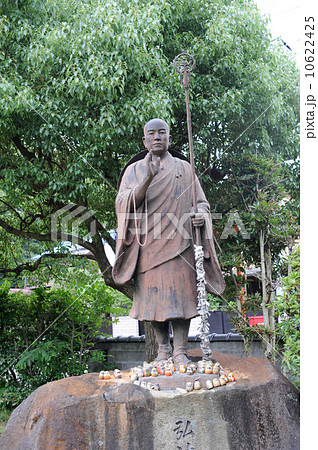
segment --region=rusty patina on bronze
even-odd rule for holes
[[[174,358],[177,364],[186,361],[186,347],[190,319],[198,315],[197,308],[196,279],[193,248],[194,229],[199,228],[204,249],[207,286],[208,291],[220,295],[224,289],[224,280],[217,259],[214,246],[210,209],[199,181],[195,177],[196,191],[197,214],[190,218],[193,212],[192,175],[189,162],[172,155],[169,151],[171,139],[168,124],[160,119],[153,119],[144,126],[144,144],[148,152],[144,158],[136,161],[126,167],[121,179],[116,200],[116,208],[118,220],[118,234],[115,264],[113,268],[113,279],[118,284],[124,284],[134,278],[135,288],[133,306],[129,316],[138,319],[152,322],[159,345],[158,359],[167,359],[171,354],[168,321],[172,321],[174,340]],[[141,234],[136,234],[136,229],[141,230]]]

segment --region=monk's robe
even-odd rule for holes
[[[116,200],[116,210],[118,222],[118,231],[115,263],[113,269],[113,278],[116,284],[122,285],[133,279],[135,283],[133,306],[129,316],[136,319],[151,321],[164,321],[176,319],[189,319],[198,315],[197,306],[196,276],[193,243],[194,245],[193,229],[190,214],[193,210],[191,167],[188,162],[174,157],[169,153],[161,162],[161,169],[149,185],[145,199],[138,208],[134,208],[134,189],[145,177],[147,172],[144,159],[137,161],[126,168],[120,184]],[[201,230],[204,253],[204,264],[208,293],[221,294],[224,289],[224,279],[216,256],[213,239],[212,224],[209,205],[199,182],[196,178],[198,212],[204,213],[205,223]]]

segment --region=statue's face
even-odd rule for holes
[[[144,130],[144,135],[143,140],[144,144],[148,151],[152,150],[153,154],[156,156],[161,156],[166,153],[170,145],[171,139],[169,131],[169,127],[166,122],[160,119],[152,119],[145,125]]]

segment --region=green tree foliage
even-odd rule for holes
[[[231,300],[221,307],[221,308],[229,314],[231,323],[233,323],[236,332],[242,335],[244,344],[245,353],[246,357],[250,356],[251,350],[251,346],[254,339],[259,337],[262,339],[264,332],[264,326],[259,324],[251,326],[249,326],[249,316],[255,316],[261,307],[261,300],[259,294],[255,294],[253,295],[245,295],[245,300],[243,306],[242,304],[240,309],[235,301]],[[234,294],[232,298],[235,298],[236,294]]]
[[[279,155],[272,154],[268,155],[251,153],[241,160],[240,176],[234,176],[235,183],[229,186],[232,190],[231,198],[237,200],[236,208],[230,212],[237,211],[242,222],[234,222],[227,232],[220,235],[219,240],[222,252],[220,258],[222,267],[231,275],[227,281],[227,286],[224,296],[229,302],[227,310],[233,314],[238,331],[247,337],[247,352],[250,340],[255,334],[249,329],[245,314],[250,308],[248,298],[243,306],[239,302],[240,289],[247,282],[236,275],[236,268],[253,265],[261,269],[260,278],[262,286],[262,297],[259,297],[258,310],[263,309],[265,327],[260,327],[257,331],[262,337],[264,356],[275,359],[275,321],[273,303],[277,281],[280,277],[284,268],[282,262],[282,252],[286,247],[291,248],[295,240],[299,235],[299,211],[298,192],[294,197],[286,179],[283,161],[279,162]],[[236,317],[236,309],[242,316]],[[226,215],[223,224],[229,220]],[[231,301],[236,298],[236,305]],[[244,230],[240,227],[244,224]]]
[[[196,162],[213,209],[224,214],[234,210],[241,210],[243,199],[236,182],[251,175],[250,155],[261,154],[268,155],[284,165],[284,171],[290,175],[297,165],[298,74],[293,61],[282,50],[271,45],[269,33],[253,2],[221,0],[172,2],[165,0],[150,2],[141,0],[110,2],[104,0],[83,2],[66,0],[50,1],[26,0],[2,3],[1,15],[0,116],[1,195],[2,209],[0,224],[7,233],[44,242],[50,252],[57,253],[57,244],[51,246],[51,215],[71,202],[83,208],[83,215],[88,209],[94,213],[75,230],[70,227],[60,238],[71,239],[72,232],[77,235],[79,244],[84,245],[98,263],[107,284],[112,285],[109,266],[101,240],[105,239],[114,247],[107,230],[115,226],[114,206],[116,179],[125,162],[141,148],[142,125],[151,117],[159,116],[171,122],[174,147],[187,153],[187,139],[184,94],[172,65],[173,58],[184,49],[196,56],[197,66],[191,77],[191,99]],[[98,229],[93,239],[85,239],[93,221]],[[285,166],[286,159],[295,163]]]
[[[107,323],[105,313],[121,313],[122,309],[113,307],[113,296],[109,292],[102,279],[95,270],[86,271],[73,274],[73,287],[72,291],[60,288],[48,291],[43,288],[39,288],[28,294],[20,292],[9,294],[9,283],[4,283],[0,287],[0,406],[16,406],[31,392],[40,385],[53,380],[73,375],[79,375],[88,369],[88,361],[97,361],[102,363],[105,358],[102,352],[92,351],[94,338],[100,334],[101,327]]]
[[[291,266],[291,272],[288,276],[284,277],[282,285],[283,289],[283,294],[277,297],[273,303],[276,313],[280,320],[277,326],[277,331],[283,341],[283,358],[282,363],[285,370],[297,387],[300,385],[300,247],[297,247],[293,254],[289,257]]]

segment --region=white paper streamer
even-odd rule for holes
[[[207,299],[207,295],[205,285],[206,284],[205,277],[205,273],[203,264],[204,260],[204,256],[203,247],[194,244],[196,271],[197,282],[198,304],[197,309],[201,317],[201,321],[198,330],[200,333],[200,337],[201,341],[200,345],[203,355],[203,360],[212,360],[212,352],[210,347],[209,332],[209,325],[208,321],[209,313],[209,304]]]

